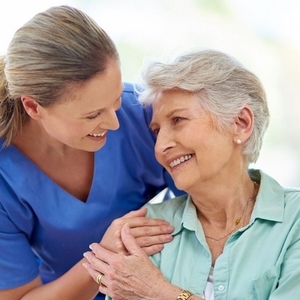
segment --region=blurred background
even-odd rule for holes
[[[263,147],[260,157],[254,167],[259,167],[274,177],[283,185],[300,186],[300,138],[298,131],[300,124],[299,116],[300,110],[299,99],[300,93],[300,1],[296,0],[139,0],[49,0],[45,1],[35,0],[10,0],[1,3],[0,30],[1,34],[0,47],[0,55],[5,54],[8,45],[15,31],[38,12],[45,10],[51,6],[67,4],[79,8],[94,18],[97,22],[112,38],[115,42],[120,54],[124,81],[136,81],[141,67],[145,59],[156,57],[160,58],[172,53],[197,47],[218,49],[235,57],[259,77],[263,84],[267,94],[271,116],[271,122],[265,136]]]

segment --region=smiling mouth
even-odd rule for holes
[[[103,137],[107,131],[106,131],[102,133],[98,133],[92,134],[93,133],[88,134],[88,136],[97,137]]]
[[[187,161],[191,159],[194,155],[190,154],[188,155],[182,156],[172,161],[172,162],[168,165],[172,168],[179,165],[180,164]]]

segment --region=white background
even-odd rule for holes
[[[300,1],[296,0],[184,0],[101,0],[95,1],[78,0],[61,1],[55,0],[42,1],[29,0],[9,1],[1,2],[0,33],[0,54],[5,54],[7,46],[15,31],[35,14],[54,5],[68,4],[83,10],[96,20],[115,41],[121,57],[123,75],[123,79],[127,81],[135,81],[144,59],[155,56],[161,57],[171,52],[197,47],[214,48],[229,53],[238,59],[261,79],[267,93],[271,115],[271,123],[265,137],[263,148],[256,166],[261,168],[285,185],[300,186],[300,137],[298,133],[300,122],[299,118],[300,108],[299,102],[300,86]]]

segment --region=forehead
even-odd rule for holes
[[[182,90],[170,90],[168,91],[159,92],[156,97],[153,103],[153,112],[154,114],[163,113],[161,112],[167,113],[172,110],[177,109],[190,109],[201,108],[199,100],[194,93],[189,92]]]
[[[116,93],[118,94],[123,88],[121,76],[120,63],[116,60],[112,60],[111,58],[108,62],[106,69],[102,72],[83,82],[73,86],[72,93],[71,91],[70,97],[73,97],[73,100],[79,99],[83,96],[87,95],[89,96],[96,95],[103,98],[108,97]]]
[[[70,88],[67,88],[62,98],[63,98],[61,104],[67,108],[70,107],[76,107],[81,110],[82,115],[83,114],[90,112],[88,111],[100,109],[105,107],[116,101],[121,95],[123,88],[119,63],[116,61],[111,61],[106,68],[105,72],[96,75],[90,79],[80,84],[70,85]]]
[[[153,113],[152,120],[150,126],[151,127],[155,126],[164,122],[168,122],[174,117],[185,117],[191,119],[197,119],[202,116],[206,114],[200,103],[198,97],[193,93],[185,91],[179,90],[168,91],[160,92],[155,99],[153,103]]]

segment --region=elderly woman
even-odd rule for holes
[[[113,254],[96,244],[90,246],[93,251],[84,254],[90,263],[85,266],[93,278],[101,278],[99,290],[115,299],[190,299],[260,299],[297,299],[300,294],[300,194],[298,189],[284,188],[272,178],[260,170],[250,170],[249,165],[258,159],[263,137],[269,121],[269,114],[265,94],[259,79],[234,59],[217,51],[205,50],[184,54],[169,63],[151,63],[144,71],[145,85],[139,99],[145,104],[153,105],[151,128],[157,137],[155,148],[156,158],[169,172],[178,188],[186,191],[187,195],[157,204],[147,205],[149,217],[167,219],[175,228],[173,241],[165,246],[163,250],[149,258],[139,248],[130,234],[128,224],[122,228],[121,238],[130,255]]]

